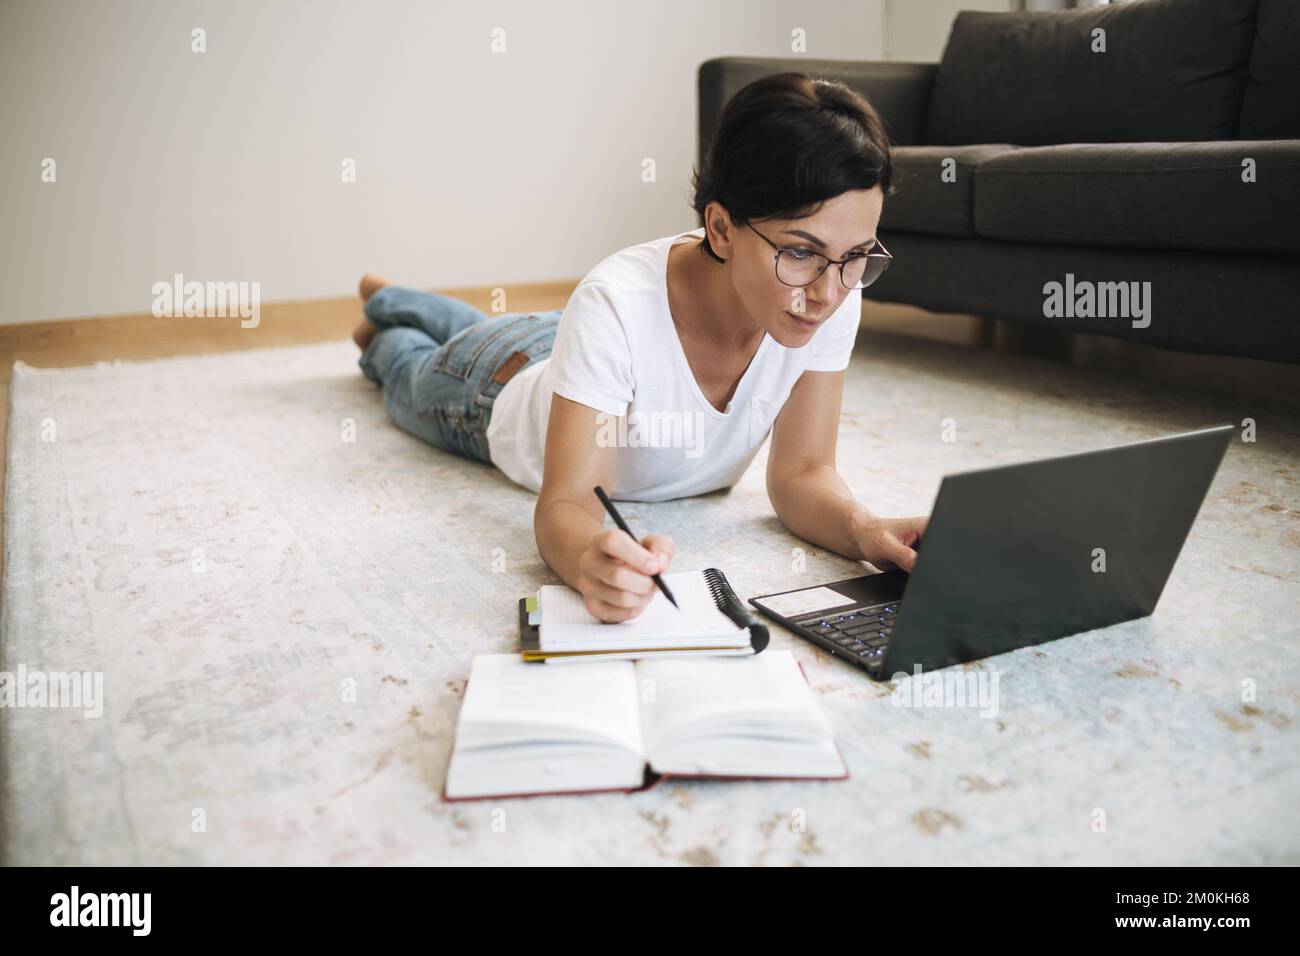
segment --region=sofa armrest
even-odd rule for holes
[[[742,87],[763,76],[786,71],[794,71],[841,81],[866,97],[880,114],[894,145],[915,145],[921,142],[927,108],[938,64],[766,57],[724,57],[707,60],[698,70],[698,161],[702,164],[715,124],[727,100]]]

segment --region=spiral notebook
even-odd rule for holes
[[[586,610],[581,594],[564,585],[544,585],[533,600],[519,600],[521,655],[524,660],[552,663],[597,659],[633,659],[651,656],[750,656],[761,652],[768,645],[769,629],[739,600],[722,571],[714,568],[674,572],[661,576],[679,603],[675,608],[658,589],[641,614],[625,622],[603,623]]]

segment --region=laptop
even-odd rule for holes
[[[751,598],[749,603],[807,640],[865,670],[872,679],[887,680],[899,672],[938,669],[1151,615],[1236,428],[1226,425],[1062,457],[952,474],[943,479],[912,573],[896,570]]]

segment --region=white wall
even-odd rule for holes
[[[890,4],[893,57],[936,60],[956,3],[894,0],[660,0],[646,4],[589,0],[464,2],[238,0],[234,2],[57,0],[6,0],[0,7],[0,248],[0,324],[150,310],[153,283],[181,271],[188,280],[260,281],[262,302],[350,294],[364,270],[423,286],[471,286],[581,277],[602,257],[626,245],[695,226],[687,198],[696,137],[695,73],[702,60],[721,55],[789,56],[792,29],[807,31],[807,57],[881,59],[886,1]],[[206,29],[207,53],[191,53],[191,29]],[[341,183],[341,162],[356,159],[358,183]],[[642,159],[657,161],[657,183],[641,182]],[[491,30],[505,29],[506,53],[490,52]],[[56,160],[57,182],[40,181],[44,158]]]

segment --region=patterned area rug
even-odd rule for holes
[[[943,473],[1087,449],[1253,417],[1258,440],[1234,442],[1153,617],[1003,656],[976,666],[999,676],[999,709],[897,707],[890,690],[778,628],[772,642],[800,657],[852,772],[847,782],[669,782],[647,792],[446,805],[438,799],[472,655],[514,648],[517,598],[556,580],[537,555],[531,525],[534,497],[487,466],[436,451],[389,424],[377,389],[360,375],[351,342],[59,370],[15,369],[10,412],[0,673],[102,673],[102,696],[87,682],[81,709],[30,706],[0,709],[0,842],[7,864],[820,863],[1300,863],[1300,746],[1300,424],[1294,411],[1216,399],[1021,358],[863,332],[846,384],[838,467],[860,499],[882,515],[927,512]],[[766,449],[731,492],[621,509],[635,529],[671,533],[679,545],[674,569],[722,567],[742,597],[854,575],[864,566],[801,543],[779,524],[763,491]],[[957,441],[941,441],[944,419],[954,419]]]

